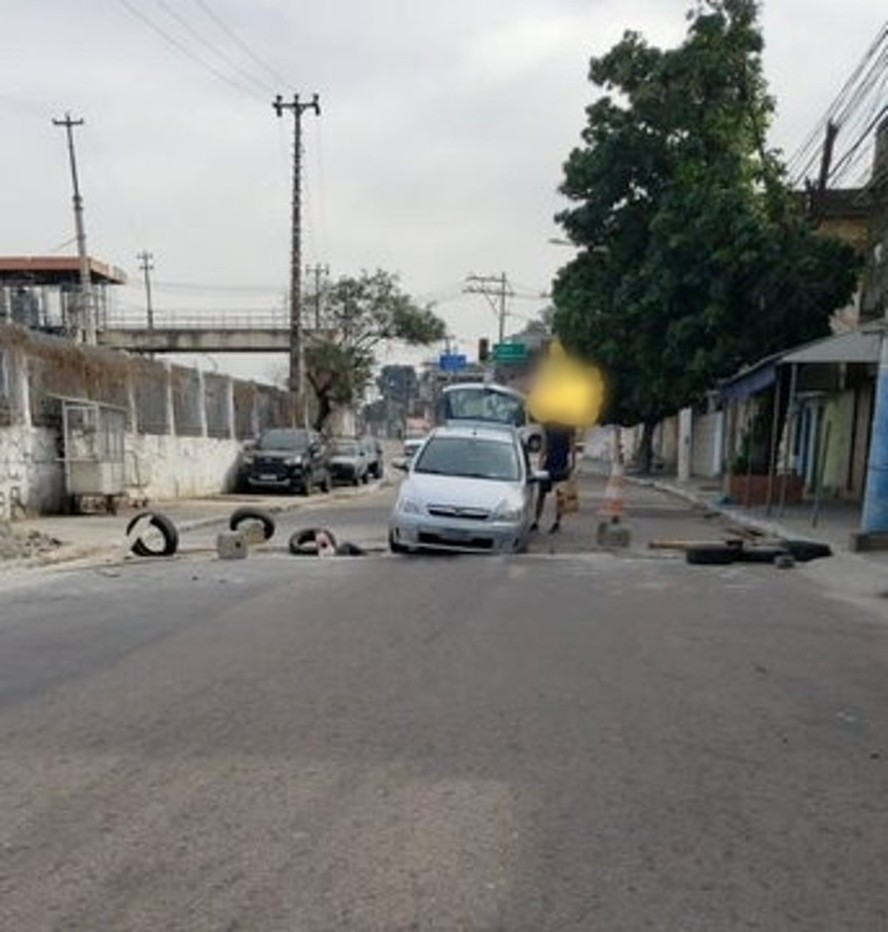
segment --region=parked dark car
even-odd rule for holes
[[[279,489],[308,495],[315,486],[329,492],[331,486],[331,474],[328,450],[321,435],[314,430],[279,428],[265,431],[254,445],[245,451],[242,459],[241,484],[246,490]]]
[[[330,465],[331,475],[334,482],[345,482],[355,485],[367,482],[369,477],[368,458],[364,444],[356,439],[337,438],[330,443]]]
[[[384,468],[383,451],[381,442],[375,437],[369,436],[363,439],[363,443],[367,458],[368,472],[371,477],[375,479],[382,479]]]

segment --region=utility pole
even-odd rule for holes
[[[487,298],[498,317],[498,341],[501,345],[505,339],[505,323],[507,314],[506,305],[506,299],[514,293],[510,287],[505,271],[499,275],[491,275],[485,276],[471,275],[467,276],[464,293],[482,294]]]
[[[154,269],[153,262],[153,254],[143,250],[136,256],[140,263],[140,269],[143,273],[146,295],[146,303],[147,325],[149,330],[154,330],[154,318],[152,300],[151,283],[150,272]]]
[[[329,266],[318,264],[314,266],[307,265],[305,270],[307,275],[313,275],[314,279],[314,306],[315,332],[321,331],[321,312],[322,300],[321,277],[329,277]]]
[[[90,269],[83,218],[83,204],[80,192],[74,144],[73,128],[85,124],[83,119],[74,120],[67,112],[63,120],[52,119],[53,126],[64,126],[66,130],[73,189],[73,200],[77,246],[80,268],[80,281],[81,287],[80,306],[82,340],[91,345],[96,345],[96,316],[92,290]]]
[[[278,117],[282,117],[285,110],[292,111],[294,118],[294,148],[292,206],[292,243],[290,297],[290,390],[297,393],[303,426],[308,427],[308,412],[305,373],[305,361],[302,318],[301,275],[301,116],[307,110],[313,110],[316,115],[320,115],[319,95],[315,94],[310,102],[300,102],[299,96],[295,94],[291,102],[285,104],[281,95],[277,95],[272,105]]]

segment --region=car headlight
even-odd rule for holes
[[[420,503],[414,499],[408,498],[403,498],[399,500],[397,508],[403,513],[408,514],[421,514],[422,510]]]
[[[302,456],[295,456],[293,457],[289,457],[284,460],[284,466],[293,466],[300,465],[302,461]]]
[[[250,467],[253,463],[255,458],[253,454],[245,454],[242,459],[243,464]]]
[[[493,516],[494,520],[515,521],[519,520],[522,516],[523,512],[522,508],[504,500],[497,507],[494,511]]]

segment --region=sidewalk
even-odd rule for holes
[[[776,502],[769,511],[765,506],[744,507],[737,503],[725,501],[719,479],[701,480],[695,478],[684,484],[673,477],[652,478],[629,475],[627,481],[661,490],[717,512],[736,525],[770,536],[811,539],[828,543],[835,552],[850,553],[850,534],[859,529],[860,509],[855,503],[832,501],[823,502],[816,517],[814,502],[785,506],[782,510]],[[875,552],[860,554],[888,566],[888,555]]]
[[[673,477],[650,478],[631,476],[626,480],[636,487],[657,489],[718,514],[731,524],[769,536],[812,540],[829,544],[834,552],[832,557],[798,565],[797,570],[828,589],[832,594],[888,617],[888,552],[871,551],[855,552],[850,549],[850,534],[859,528],[860,510],[858,505],[840,502],[823,502],[817,523],[812,523],[814,508],[811,502],[785,507],[781,516],[779,506],[775,505],[770,516],[764,506],[747,508],[724,502],[721,484],[717,479],[681,483]]]

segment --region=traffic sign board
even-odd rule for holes
[[[439,365],[442,370],[448,372],[457,372],[466,368],[467,364],[467,357],[462,354],[441,354],[439,358]]]
[[[507,343],[495,344],[493,351],[495,360],[499,363],[506,364],[520,363],[525,361],[527,357],[527,344],[515,342],[513,343]]]

